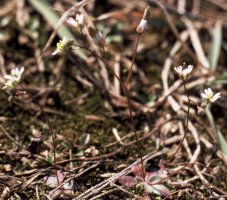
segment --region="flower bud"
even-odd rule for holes
[[[84,15],[82,14],[77,14],[75,19],[71,18],[70,17],[67,21],[67,23],[73,27],[76,31],[78,31],[82,29],[84,25]]]
[[[147,26],[147,20],[149,13],[149,6],[147,6],[144,12],[143,17],[140,22],[138,26],[137,27],[136,31],[138,32],[136,33],[142,34],[145,30]]]
[[[137,27],[136,31],[141,34],[142,33],[143,33],[147,25],[147,20],[142,19],[140,22],[140,23]]]
[[[105,40],[101,32],[94,29],[93,27],[89,26],[88,29],[89,33],[93,40],[96,45],[102,48],[105,46]]]

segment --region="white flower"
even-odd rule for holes
[[[55,55],[59,53],[62,53],[72,48],[73,43],[74,41],[66,37],[62,37],[64,38],[58,42],[56,46],[57,46],[57,49],[51,54],[54,55]]]
[[[4,79],[6,79],[6,81],[4,87],[1,89],[7,89],[11,90],[14,89],[17,84],[21,81],[22,75],[24,71],[24,67],[21,67],[20,70],[17,66],[16,68],[11,70],[11,74],[10,75],[6,75],[5,74]]]
[[[4,78],[9,80],[13,80],[17,82],[19,82],[21,79],[22,75],[24,71],[24,67],[21,67],[20,69],[16,67],[16,68],[11,70],[11,75],[5,75]]]
[[[193,66],[192,65],[188,65],[188,67],[184,69],[183,68],[182,66],[175,67],[174,69],[178,74],[181,79],[186,80],[191,72],[193,68]]]
[[[79,28],[83,28],[84,20],[84,15],[82,14],[77,14],[75,19],[73,18],[69,18],[67,21],[67,23],[73,27],[77,30]]]
[[[78,23],[75,19],[71,18],[70,17],[67,21],[67,23],[73,27],[77,27]]]
[[[215,94],[214,93],[211,89],[212,88],[207,88],[209,89],[205,89],[204,91],[205,92],[201,94],[202,97],[207,100],[208,103],[211,102],[213,103],[214,102],[221,97],[221,93],[219,92]]]
[[[143,19],[141,19],[140,23],[137,28],[136,31],[139,33],[143,33],[146,28],[147,24],[147,20]]]
[[[83,25],[84,19],[84,15],[82,14],[77,14],[76,17],[76,21],[79,23],[77,24]]]
[[[2,87],[3,90],[7,89],[11,90],[14,89],[15,85],[15,82],[12,80],[7,80],[5,83],[3,89]]]
[[[6,75],[5,74],[4,79],[6,79],[9,85],[12,85],[13,82],[20,82],[22,75],[24,71],[24,67],[21,67],[20,70],[17,66],[16,68],[11,70],[11,74],[10,75]]]

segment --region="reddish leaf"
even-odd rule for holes
[[[62,171],[58,170],[57,173],[59,184],[61,184],[64,180],[65,175],[64,174]]]
[[[136,181],[134,177],[130,176],[122,176],[118,178],[117,181],[123,185],[127,187],[132,187],[136,185]]]
[[[49,197],[50,195],[51,199],[53,199],[53,200],[59,197],[62,192],[60,189],[57,190],[53,192],[50,192]]]
[[[142,177],[143,175],[142,167],[140,164],[138,165],[131,166],[133,167],[131,169],[134,174],[134,175]]]
[[[64,175],[62,171],[58,170],[57,173],[57,177],[55,176],[45,176],[44,179],[45,184],[50,187],[54,188],[56,187],[64,181]],[[58,182],[59,180],[59,184]]]

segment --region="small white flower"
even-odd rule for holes
[[[24,71],[24,67],[21,67],[20,69],[16,67],[15,69],[12,69],[11,74],[11,76],[14,76],[15,80],[15,81],[19,82],[21,79],[22,75]]]
[[[24,67],[21,67],[20,70],[17,66],[16,68],[11,70],[11,74],[10,75],[6,75],[5,74],[4,79],[6,79],[6,81],[3,88],[1,89],[6,89],[10,90],[14,89],[17,84],[21,81],[22,75],[24,71]]]
[[[84,15],[82,14],[77,14],[76,17],[76,21],[79,23],[77,24],[83,25],[84,21]]]
[[[4,77],[5,79],[14,81],[19,82],[24,71],[24,67],[19,68],[21,69],[17,68],[11,70],[11,75],[5,75]]]
[[[192,65],[188,65],[188,67],[184,69],[183,68],[182,66],[175,67],[174,69],[178,74],[181,79],[186,80],[191,72],[193,68],[193,66]]]
[[[73,18],[69,18],[67,21],[67,23],[73,27],[77,30],[79,27],[79,29],[83,28],[84,20],[84,15],[82,14],[77,14],[75,19]]]
[[[140,23],[137,27],[136,31],[139,33],[143,33],[146,28],[147,24],[147,20],[143,19],[141,19]]]
[[[70,17],[67,21],[67,23],[73,27],[77,27],[78,23],[75,19],[71,18]]]
[[[209,88],[207,89],[204,90],[204,93],[201,94],[202,98],[206,99],[208,103],[211,102],[213,103],[214,102],[221,97],[221,93],[219,92],[215,94],[214,93],[211,89],[212,88]]]

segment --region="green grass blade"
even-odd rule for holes
[[[222,133],[219,129],[217,129],[217,133],[219,141],[220,146],[225,155],[227,156],[227,143]]]
[[[206,114],[210,123],[214,133],[215,133],[215,136],[220,147],[224,154],[227,156],[227,143],[223,135],[219,129],[217,128],[212,114],[210,110],[210,106],[208,106],[206,110]]]
[[[222,42],[222,25],[220,21],[217,21],[214,28],[211,31],[212,39],[212,43],[210,52],[209,56],[209,60],[212,72],[213,71],[215,71],[217,67],[218,61],[220,54]]]

